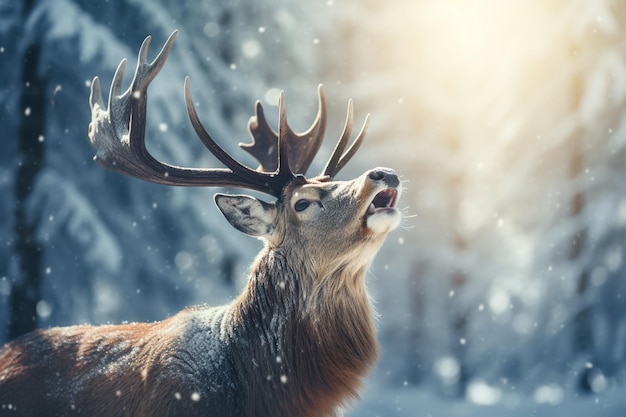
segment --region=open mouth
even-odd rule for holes
[[[397,198],[398,194],[398,190],[395,188],[388,188],[384,190],[377,193],[369,205],[366,214],[369,216],[379,213],[383,212],[394,211]]]

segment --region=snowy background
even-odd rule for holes
[[[212,189],[177,189],[146,183],[105,170],[92,161],[93,150],[87,138],[89,83],[98,74],[106,91],[119,61],[126,56],[132,69],[142,39],[152,34],[152,58],[174,28],[181,30],[164,69],[151,86],[148,107],[148,147],[159,159],[185,166],[216,166],[188,126],[181,87],[188,74],[201,118],[216,139],[240,159],[253,163],[236,145],[249,140],[246,125],[256,99],[263,99],[271,121],[276,119],[276,98],[281,88],[287,95],[290,123],[297,131],[308,127],[316,111],[316,85],[324,83],[329,103],[328,146],[340,135],[348,97],[355,99],[355,126],[372,112],[372,125],[363,149],[339,176],[348,179],[375,165],[393,166],[402,176],[406,189],[402,204],[406,217],[401,229],[390,235],[367,281],[380,314],[378,326],[383,355],[363,394],[348,416],[624,416],[626,407],[626,2],[615,0],[514,0],[272,1],[244,0],[178,1],[0,0],[0,343],[13,336],[11,294],[34,278],[40,283],[26,291],[35,309],[25,321],[37,326],[159,320],[191,304],[222,304],[237,295],[260,243],[233,230],[212,205]],[[331,150],[324,148],[312,169],[317,171]],[[28,95],[32,84],[41,86],[39,96]]]

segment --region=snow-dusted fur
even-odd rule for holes
[[[239,297],[229,304],[221,307],[193,307],[161,322],[102,326],[79,326],[38,330],[8,344],[0,352],[0,416],[212,416],[219,417],[268,416],[299,417],[340,416],[343,403],[356,397],[363,377],[376,359],[377,347],[370,303],[364,282],[366,271],[389,230],[397,226],[400,215],[390,202],[387,207],[374,207],[375,196],[392,189],[399,196],[399,180],[392,170],[377,168],[354,180],[345,182],[298,178],[288,185],[277,203],[266,203],[248,196],[218,195],[215,202],[235,228],[265,239],[266,244],[252,266],[247,286]],[[302,199],[310,203],[303,210]]]

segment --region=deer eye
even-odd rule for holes
[[[301,212],[307,208],[308,208],[311,203],[310,202],[310,201],[304,199],[300,199],[295,203],[294,208],[296,212]]]

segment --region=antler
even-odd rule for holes
[[[348,107],[346,119],[342,135],[323,171],[322,170],[322,175],[332,178],[339,172],[352,157],[360,147],[367,132],[369,125],[370,113],[367,114],[361,130],[351,145],[345,153],[344,152],[351,134],[353,118],[353,101],[350,99],[348,103]]]
[[[324,135],[327,123],[326,101],[322,86],[318,85],[318,112],[312,126],[306,131],[300,134],[295,133],[288,125],[286,117],[286,103],[283,91],[279,98],[279,131],[286,136],[285,141],[285,146],[290,168],[294,173],[305,174],[321,145]],[[277,148],[279,135],[269,126],[261,102],[257,101],[255,105],[255,115],[250,118],[248,128],[253,140],[252,144],[240,144],[240,147],[252,155],[260,162],[262,171],[272,171],[277,169],[275,155],[270,151]]]
[[[318,112],[312,126],[306,131],[300,134],[293,132],[287,124],[284,94],[281,93],[279,101],[279,131],[286,132],[285,146],[288,157],[290,168],[294,173],[305,174],[321,145],[327,124],[326,100],[322,85],[318,85]],[[277,168],[276,159],[271,151],[276,148],[280,136],[269,126],[261,102],[257,101],[255,107],[255,115],[250,118],[248,127],[253,140],[252,144],[240,144],[241,147],[257,159],[261,164],[259,169],[263,171],[272,171]],[[361,146],[369,125],[369,114],[367,115],[362,129],[347,151],[343,153],[347,145],[352,131],[353,115],[353,103],[351,99],[348,104],[348,110],[343,133],[321,175],[333,178],[345,165]]]
[[[145,143],[147,88],[164,65],[177,34],[175,30],[152,63],[148,63],[147,58],[151,37],[147,37],[140,48],[136,70],[130,86],[124,93],[120,94],[126,60],[122,60],[115,73],[109,95],[108,107],[104,105],[99,78],[95,77],[91,85],[90,105],[92,112],[92,121],[89,127],[89,138],[97,150],[95,159],[103,166],[130,176],[166,185],[189,186],[227,186],[252,189],[280,197],[283,187],[298,174],[305,172],[320,147],[326,125],[326,108],[323,90],[319,88],[319,110],[315,121],[309,130],[301,134],[294,133],[287,124],[284,92],[279,98],[279,128],[277,134],[269,127],[261,104],[257,102],[255,113],[248,124],[253,140],[253,144],[241,145],[261,163],[261,170],[254,170],[238,162],[213,140],[201,123],[194,106],[187,77],[184,84],[186,108],[193,128],[202,142],[227,168],[183,168],[158,161],[148,153]],[[352,121],[352,107],[351,102],[344,132],[323,174],[333,177],[352,156],[362,141],[367,124],[348,151],[340,158],[349,137]]]

